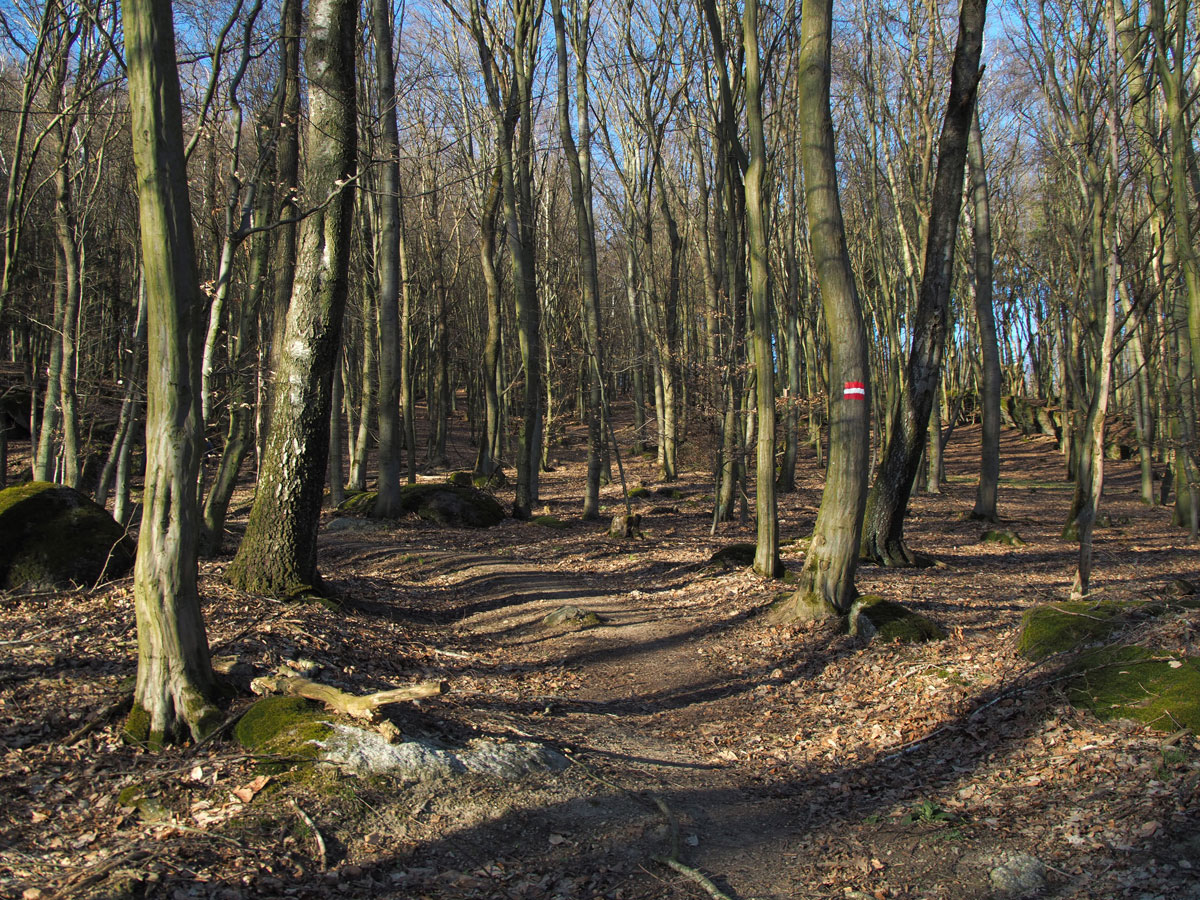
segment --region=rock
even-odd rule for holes
[[[457,471],[447,475],[447,482],[450,484],[463,487],[473,487],[473,477],[470,472],[462,471]]]
[[[495,489],[505,487],[508,483],[507,477],[502,469],[497,468],[491,475],[486,475],[479,473],[472,475],[472,483],[474,487],[482,489]]]
[[[849,613],[847,625],[850,634],[871,641],[877,640],[885,642],[918,643],[944,639],[947,633],[930,619],[899,604],[875,595],[863,595],[854,602]]]
[[[234,737],[243,748],[252,753],[259,754],[269,753],[298,760],[317,759],[320,742],[330,736],[333,730],[329,715],[314,701],[293,696],[271,695],[256,701],[240,718],[234,730]]]
[[[640,514],[627,515],[619,514],[612,518],[608,536],[616,540],[641,538],[642,534],[640,526],[642,518]]]
[[[418,740],[390,743],[377,733],[352,726],[333,725],[331,734],[320,744],[320,758],[362,775],[392,774],[408,780],[429,781],[469,773],[508,780],[516,780],[531,774],[556,771],[566,767],[567,761],[562,755],[540,744],[532,742],[497,742],[475,739],[462,748],[439,747],[427,741]]]
[[[1014,547],[1022,547],[1027,544],[1015,531],[997,528],[984,531],[979,540],[985,543],[997,543]]]
[[[1018,640],[1018,652],[1027,659],[1038,661],[1056,653],[1066,652],[1108,638],[1125,625],[1125,614],[1131,611],[1130,605],[1118,602],[1070,601],[1033,607],[1024,613]]]
[[[562,530],[569,527],[567,523],[550,514],[536,515],[529,522],[543,527]]]
[[[324,527],[325,533],[350,532],[362,532],[377,531],[387,526],[382,521],[346,516],[342,516],[329,521]]]
[[[1178,578],[1171,581],[1168,586],[1167,591],[1170,595],[1177,597],[1188,597],[1193,596],[1196,592],[1196,588],[1194,584],[1186,579],[1182,578]]]
[[[1001,863],[990,870],[989,877],[995,894],[999,897],[1016,899],[1029,896],[1043,889],[1046,885],[1045,866],[1041,860],[1027,853],[1014,853],[1008,855]]]
[[[607,620],[595,612],[582,610],[574,605],[567,605],[551,612],[542,619],[542,624],[547,627],[574,626],[577,630],[604,624]]]
[[[1101,646],[1082,654],[1063,671],[1074,676],[1067,683],[1067,699],[1074,706],[1089,710],[1102,720],[1134,719],[1159,732],[1174,732],[1182,728],[1200,735],[1200,659],[1134,646]]]
[[[749,567],[753,565],[756,553],[756,545],[751,543],[735,543],[715,552],[708,561],[707,566],[713,569],[728,569]],[[786,570],[780,559],[776,557],[774,568],[772,575],[777,578],[784,576]]]
[[[480,489],[442,482],[438,483],[421,483],[401,486],[400,507],[402,513],[414,513],[419,517],[443,526],[484,528],[499,524],[505,517],[504,509],[494,497]],[[337,508],[342,516],[374,517],[374,509],[377,493],[372,491],[356,495],[348,499]]]
[[[31,482],[0,491],[0,589],[33,591],[70,589],[75,586],[90,587],[102,578],[111,579],[123,577],[133,567],[136,551],[135,543],[107,511],[73,488],[46,482]]]

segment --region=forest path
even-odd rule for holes
[[[684,860],[715,876],[732,897],[792,898],[791,879],[777,864],[795,835],[795,808],[785,795],[764,796],[754,790],[728,743],[747,731],[744,712],[751,694],[761,701],[763,682],[778,681],[785,654],[755,661],[748,671],[740,646],[747,622],[758,617],[762,608],[724,602],[746,576],[716,574],[708,600],[698,610],[694,584],[706,575],[698,562],[667,563],[642,560],[637,544],[602,546],[564,568],[545,547],[519,553],[444,550],[431,543],[414,550],[411,532],[407,554],[380,554],[378,541],[333,540],[323,548],[323,557],[361,570],[366,564],[377,587],[404,597],[412,615],[430,621],[443,646],[490,667],[477,692],[450,679],[451,695],[474,710],[470,718],[491,728],[497,725],[565,750],[585,768],[628,794],[584,788],[591,806],[600,805],[605,841],[630,845],[622,830],[634,819],[639,843],[629,848],[635,857],[664,852],[668,844],[661,814],[646,804],[664,798],[679,826]],[[544,617],[568,605],[601,618],[601,625],[544,626]],[[574,823],[551,807],[535,815],[536,828],[570,832]],[[696,897],[695,886],[662,870],[661,896]]]

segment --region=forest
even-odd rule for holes
[[[1187,0],[697,0],[664,6],[621,0],[0,0],[0,723],[0,895],[32,900],[115,897],[877,898],[1200,897],[1200,437],[1200,9]]]

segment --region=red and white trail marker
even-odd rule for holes
[[[863,382],[857,381],[848,381],[844,383],[844,397],[853,397],[865,399],[865,386]]]

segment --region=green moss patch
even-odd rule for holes
[[[444,482],[403,485],[400,492],[400,511],[406,514],[411,513],[437,524],[450,527],[490,527],[500,523],[506,516],[504,509],[494,497],[480,489],[455,483]],[[355,495],[339,505],[338,512],[343,515],[373,517],[377,492],[371,491]]]
[[[135,543],[107,511],[73,488],[47,482],[31,482],[0,491],[0,589],[29,590],[62,590],[77,586],[89,587],[101,578],[121,578],[132,568],[136,552]]]
[[[984,543],[995,543],[1015,547],[1022,547],[1027,544],[1016,532],[1006,529],[988,529],[980,536],[980,541]]]
[[[569,527],[568,524],[552,515],[540,515],[534,517],[530,520],[532,523],[543,527],[555,529],[565,529]]]
[[[1110,639],[1135,623],[1164,614],[1172,609],[1195,608],[1196,602],[1191,598],[1179,598],[1166,601],[1145,602],[1141,601],[1071,601],[1034,607],[1026,611],[1023,616],[1017,651],[1026,658],[1036,661],[1057,653],[1066,652]]]
[[[628,492],[628,496],[632,499],[640,499],[649,497],[651,493],[650,490],[644,487],[636,487]]]
[[[1075,676],[1070,680],[1067,692],[1069,702],[1074,706],[1089,710],[1102,720],[1125,718],[1137,720],[1158,731],[1173,732],[1184,727],[1193,733],[1200,733],[1200,661],[1189,657],[1179,658],[1138,647],[1126,646],[1094,649],[1083,654],[1065,671]]]
[[[239,744],[250,753],[269,754],[301,760],[318,758],[318,742],[326,740],[332,733],[328,714],[315,702],[302,698],[282,696],[269,696],[256,701],[239,720],[235,728],[234,735]]]
[[[872,641],[910,643],[922,643],[946,638],[945,630],[926,616],[911,610],[898,603],[886,600],[876,595],[863,595],[857,599],[851,609],[847,623],[849,633]]]

